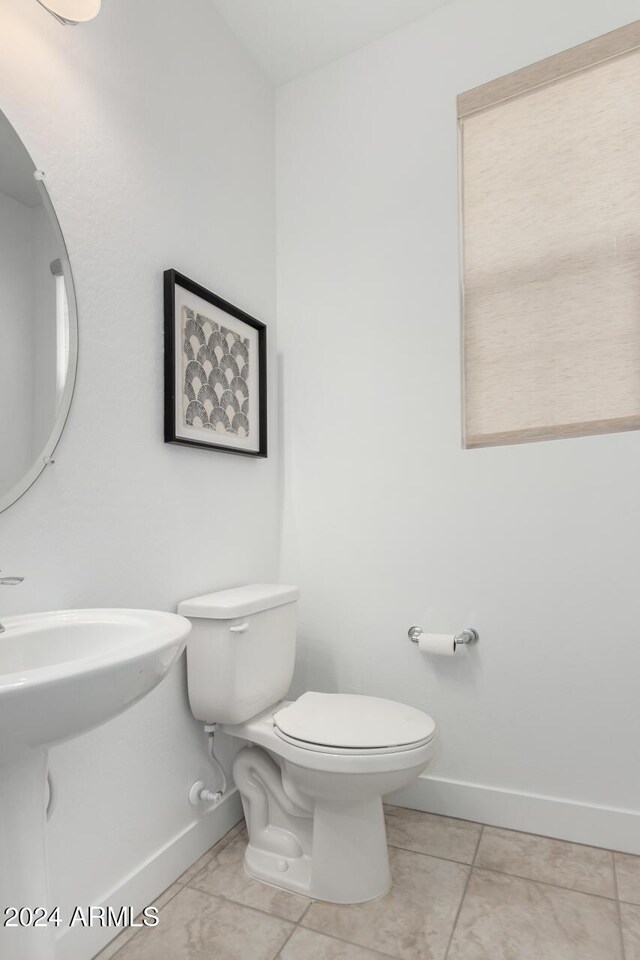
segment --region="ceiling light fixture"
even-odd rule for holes
[[[46,9],[61,23],[65,25],[75,25],[81,22],[85,22],[90,20],[97,16],[101,7],[101,0],[37,0]]]

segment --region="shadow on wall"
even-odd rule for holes
[[[294,675],[289,697],[296,698],[310,690],[325,693],[338,692],[338,679],[333,656],[330,648],[299,632]]]

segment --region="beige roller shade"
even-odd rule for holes
[[[469,447],[640,428],[640,23],[627,27],[459,97],[462,187],[465,445]]]

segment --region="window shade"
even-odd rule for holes
[[[462,95],[458,100],[461,136],[463,271],[465,445],[469,447],[640,428],[640,22]]]

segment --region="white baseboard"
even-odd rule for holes
[[[386,802],[428,812],[481,822],[487,824],[640,855],[640,811],[584,804],[559,798],[518,792],[477,784],[444,779],[423,775],[413,784],[385,798]]]
[[[113,889],[91,904],[97,906],[111,907],[117,911],[123,906],[131,906],[134,916],[153,901],[177,879],[184,871],[232,828],[244,816],[239,793],[234,788],[219,805],[174,837],[116,885]],[[56,960],[92,960],[121,930],[96,927],[77,927],[63,929],[56,943]]]

